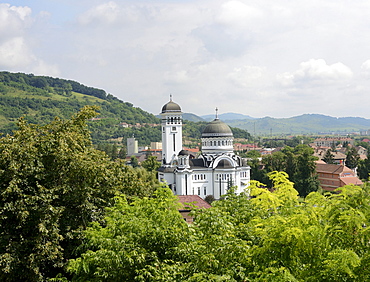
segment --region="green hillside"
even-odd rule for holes
[[[0,128],[3,133],[9,133],[16,128],[16,123],[19,117],[24,116],[27,121],[31,123],[42,124],[48,123],[57,116],[63,119],[69,118],[85,105],[95,105],[100,107],[98,119],[89,123],[94,141],[105,140],[111,138],[129,136],[135,135],[143,144],[152,141],[160,141],[160,131],[159,126],[153,130],[153,124],[159,124],[159,119],[153,115],[139,108],[135,107],[130,103],[122,101],[100,89],[85,86],[79,83],[74,81],[42,76],[35,76],[31,74],[0,72]],[[120,123],[134,124],[139,123],[143,125],[143,128],[123,128]]]
[[[150,145],[150,142],[157,142],[161,141],[160,119],[128,102],[124,102],[100,89],[92,88],[71,80],[20,73],[0,72],[0,130],[3,134],[10,133],[15,129],[18,119],[23,116],[28,122],[38,124],[47,124],[56,117],[63,119],[68,119],[86,105],[95,105],[100,107],[98,117],[89,123],[94,143],[100,143],[112,139],[121,140],[125,138],[134,136],[139,141],[139,145]],[[192,114],[184,115],[184,120],[188,117],[194,121],[184,121],[184,137],[196,140],[201,138],[201,131],[206,122],[199,122],[201,119]],[[249,133],[245,130],[233,128],[234,136],[240,138],[250,138]],[[135,126],[122,127],[122,123]]]

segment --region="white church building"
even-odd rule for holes
[[[162,137],[162,164],[158,171],[159,180],[167,183],[175,195],[198,195],[203,199],[208,195],[213,195],[215,199],[219,199],[232,185],[237,187],[236,193],[238,194],[248,187],[250,180],[250,168],[244,161],[244,160],[233,152],[233,133],[228,125],[218,119],[217,114],[215,119],[206,126],[202,133],[201,142],[201,154],[197,157],[182,148],[182,112],[180,106],[171,100],[162,107],[161,115]]]

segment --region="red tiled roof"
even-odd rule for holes
[[[353,184],[356,185],[362,185],[363,183],[359,178],[355,177],[341,177],[340,179],[344,184],[345,185]]]
[[[186,203],[190,203],[194,204],[197,208],[209,208],[212,206],[209,204],[200,197],[197,195],[180,195],[179,197],[178,195],[179,201],[182,205],[183,203],[183,207],[186,208],[191,208],[190,206],[185,204]]]
[[[350,169],[345,166],[341,165],[331,164],[326,164],[316,163],[316,170],[319,174],[319,172],[323,172],[335,174],[339,174],[345,171],[353,172]]]

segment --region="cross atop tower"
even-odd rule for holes
[[[172,94],[170,94],[170,101],[172,101]]]
[[[218,119],[218,110],[217,106],[215,110],[216,112],[216,119]]]

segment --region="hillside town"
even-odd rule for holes
[[[257,142],[250,140],[234,140],[230,128],[217,117],[205,128],[202,134],[202,139],[191,148],[183,146],[182,125],[182,114],[180,106],[171,100],[162,108],[162,142],[151,142],[150,146],[140,147],[134,136],[126,139],[127,160],[129,164],[134,156],[138,164],[145,161],[149,156],[154,157],[161,166],[159,170],[159,179],[166,182],[176,195],[197,195],[204,199],[208,196],[217,199],[226,194],[231,182],[237,187],[237,193],[242,192],[249,184],[251,177],[248,163],[254,159],[249,156],[253,156],[260,162],[259,169],[265,168],[262,159],[284,150],[284,146],[280,147],[269,147],[269,140],[265,141],[265,146],[260,146],[262,142]],[[370,143],[368,138],[361,139],[356,143],[354,138],[338,136],[314,137],[307,145],[312,151],[315,158],[315,172],[322,190],[332,192],[336,189],[345,185],[353,184],[358,186],[364,184],[358,174],[358,162],[367,160],[368,150],[365,146]],[[229,158],[229,169],[224,164],[227,158],[223,162],[222,168],[218,174],[218,158],[227,155],[239,158],[237,163],[244,164],[246,170],[244,179],[239,180],[240,176],[236,173],[238,165],[233,165],[233,160]],[[207,168],[202,169],[199,165],[207,162],[207,154],[214,155],[209,159],[216,164],[209,163]],[[212,136],[212,141],[207,141],[207,135]],[[206,133],[208,127],[212,129],[211,133]],[[355,158],[355,163],[347,158]],[[209,179],[215,179],[215,183],[210,182]],[[216,176],[208,175],[209,171]],[[351,151],[354,156],[348,153]],[[209,145],[214,144],[214,148]],[[363,145],[355,145],[359,143]]]

